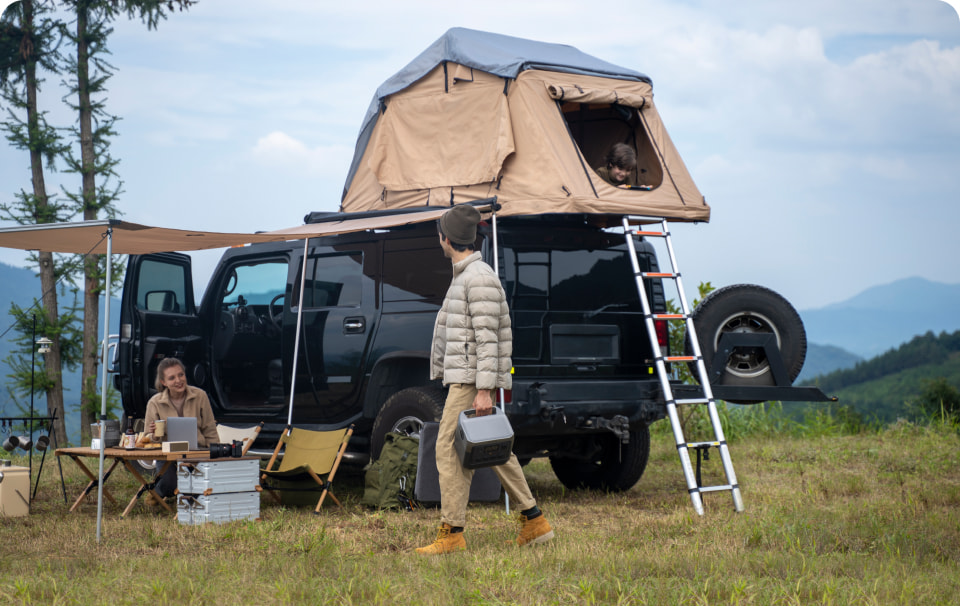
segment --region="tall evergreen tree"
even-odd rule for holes
[[[116,171],[118,161],[109,154],[110,139],[116,135],[114,127],[117,118],[106,111],[103,94],[114,69],[106,60],[108,39],[113,30],[110,24],[123,11],[130,17],[138,17],[152,30],[168,12],[178,7],[183,10],[194,3],[189,0],[63,0],[74,16],[73,28],[63,30],[76,47],[76,55],[68,62],[70,96],[75,95],[76,104],[70,104],[77,113],[77,123],[73,131],[79,145],[79,156],[72,149],[67,155],[68,169],[81,175],[81,187],[79,192],[66,193],[75,203],[84,220],[98,219],[103,213],[112,218],[117,212],[114,204],[121,192],[121,183]],[[84,263],[83,329],[81,431],[86,432],[98,406],[99,398],[96,381],[99,358],[99,296],[104,288],[103,260],[90,255]]]
[[[55,160],[65,150],[57,130],[46,122],[46,112],[39,110],[38,95],[42,80],[37,72],[41,69],[54,74],[59,72],[58,48],[60,40],[57,22],[49,16],[54,8],[52,0],[22,0],[8,7],[0,21],[0,97],[5,101],[7,118],[0,126],[13,147],[28,152],[32,187],[30,192],[21,189],[13,203],[0,204],[0,217],[21,224],[40,224],[66,220],[70,214],[67,208],[47,193],[44,171],[44,159],[49,169],[55,169]],[[56,415],[57,421],[55,428],[58,444],[66,443],[63,389],[61,370],[64,344],[61,335],[68,330],[74,319],[71,314],[60,317],[56,285],[63,268],[51,252],[40,252],[31,256],[31,262],[38,267],[42,294],[39,313],[42,317],[43,334],[53,341],[50,351],[43,362],[43,379],[34,387],[45,392],[48,415]],[[25,315],[12,310],[16,318],[20,334],[32,334],[32,322],[25,326]],[[30,368],[31,379],[35,375]]]

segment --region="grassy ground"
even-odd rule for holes
[[[32,516],[0,520],[0,603],[5,604],[569,604],[956,604],[960,599],[960,443],[956,428],[901,425],[851,436],[740,438],[731,448],[747,511],[734,514],[728,492],[706,495],[707,514],[699,518],[690,506],[676,453],[668,437],[656,431],[648,470],[637,487],[621,495],[565,491],[543,460],[526,467],[531,486],[557,532],[557,539],[545,546],[521,549],[509,545],[518,528],[501,503],[470,506],[466,553],[425,560],[410,552],[434,538],[438,511],[374,512],[359,506],[362,484],[360,473],[342,473],[336,480],[345,508],[329,507],[318,517],[308,509],[284,509],[263,498],[262,521],[188,527],[141,504],[123,521],[116,506],[105,507],[102,543],[97,546],[95,499],[71,515],[64,505],[56,466],[47,461]],[[68,496],[77,494],[84,482],[71,461],[64,460]],[[121,497],[134,488],[123,471],[109,481]],[[716,455],[707,465],[709,473],[721,473]]]

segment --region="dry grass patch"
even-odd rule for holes
[[[262,499],[263,521],[187,527],[140,504],[127,520],[119,520],[120,507],[105,508],[103,543],[95,544],[95,501],[67,515],[55,466],[46,468],[32,516],[0,520],[0,604],[217,604],[229,602],[267,604],[810,604],[954,604],[960,597],[960,441],[955,431],[901,426],[875,434],[821,438],[769,437],[738,441],[730,447],[746,503],[746,512],[734,514],[727,493],[706,496],[707,514],[700,518],[692,510],[672,443],[657,435],[647,472],[636,488],[621,494],[567,491],[555,480],[547,462],[535,461],[526,469],[531,486],[557,532],[557,540],[540,548],[518,549],[510,544],[518,527],[501,503],[470,506],[466,553],[431,559],[416,557],[411,550],[434,539],[439,513],[431,509],[405,513],[372,511],[359,506],[363,483],[359,472],[341,471],[337,490],[346,508],[329,508],[317,517],[308,509],[284,509]],[[76,495],[85,482],[69,461],[63,461],[69,496]],[[121,471],[111,479],[121,500],[135,488],[126,474]],[[718,457],[711,457],[703,474],[720,474]]]

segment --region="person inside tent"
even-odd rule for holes
[[[596,169],[597,174],[606,181],[612,185],[619,187],[629,185],[629,180],[630,176],[635,170],[637,166],[637,156],[635,150],[627,144],[621,143],[616,143],[610,149],[607,154],[605,161],[605,165]]]

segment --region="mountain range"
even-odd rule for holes
[[[907,342],[916,336],[931,332],[936,334],[960,330],[960,284],[945,284],[917,277],[912,277],[869,288],[849,299],[823,307],[799,312],[806,330],[808,345],[807,360],[797,381],[808,379],[840,369],[851,368],[859,361],[876,357]]]
[[[8,356],[20,347],[14,341],[16,335],[12,326],[14,321],[9,312],[11,303],[15,303],[25,310],[32,305],[34,298],[39,299],[41,295],[39,278],[32,270],[15,267],[0,263],[0,328],[0,392],[0,416],[20,416],[22,413],[7,386],[8,376],[11,372],[10,366],[5,362]],[[65,411],[71,442],[77,443],[79,436],[79,397],[81,381],[79,368],[75,370],[65,370],[63,374]],[[119,329],[120,300],[114,297],[111,301],[111,334],[117,334]],[[66,306],[74,304],[74,296],[65,289],[58,287],[58,305],[61,310]],[[46,410],[43,397],[35,398],[35,414],[44,414]],[[99,326],[103,326],[103,310],[101,305]],[[29,403],[29,398],[17,398],[22,403]]]

